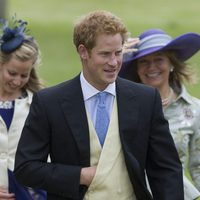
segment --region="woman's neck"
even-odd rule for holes
[[[164,108],[168,107],[174,99],[175,98],[175,94],[173,89],[168,85],[167,87],[161,89],[160,87],[159,91],[161,96],[162,102],[163,109]]]
[[[18,98],[22,95],[22,91],[18,91],[14,93],[11,93],[0,90],[0,101],[10,101],[14,100]]]

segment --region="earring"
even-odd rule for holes
[[[173,72],[174,69],[173,65],[170,70],[170,72]]]

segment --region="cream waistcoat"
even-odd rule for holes
[[[97,165],[96,174],[87,192],[84,197],[84,200],[108,200],[106,199],[113,200],[136,200],[136,198],[131,184],[125,164],[123,153],[119,136],[118,118],[116,98],[115,99],[113,109],[111,116],[110,123],[104,144],[103,150],[99,142],[99,140],[91,120],[88,113],[87,114],[88,122],[89,126],[90,140],[90,151],[91,166]]]

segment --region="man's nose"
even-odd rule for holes
[[[116,66],[118,62],[118,60],[117,56],[113,55],[109,60],[109,62],[108,62],[110,66]]]

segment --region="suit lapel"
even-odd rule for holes
[[[65,118],[70,127],[72,133],[76,142],[78,149],[79,149],[81,158],[80,159],[82,165],[85,166],[89,166],[90,162],[90,157],[89,136],[89,131],[86,113],[85,107],[83,99],[82,91],[81,89],[79,76],[76,77],[76,78],[68,82],[64,92],[63,93],[63,97],[61,100],[61,106],[64,113]]]
[[[119,124],[119,129],[121,142],[124,155],[126,161],[126,165],[129,172],[129,175],[134,185],[136,184],[143,185],[145,188],[141,175],[141,169],[138,161],[134,155],[134,151],[138,151],[137,146],[141,144],[137,144],[138,139],[134,141],[135,137],[137,137],[139,133],[138,129],[139,117],[140,106],[142,106],[140,102],[140,95],[142,94],[138,94],[138,89],[136,85],[134,86],[136,87],[130,87],[130,81],[129,83],[126,81],[120,78],[118,78],[116,83],[117,91],[118,112]],[[146,192],[144,195],[147,196]]]
[[[137,127],[139,112],[139,107],[140,105],[138,101],[138,98],[136,98],[137,94],[131,86],[131,88],[127,86],[126,82],[119,78],[118,78],[116,82],[117,98],[118,105],[118,109],[119,127],[120,133],[124,133],[119,135],[126,137],[131,136],[129,137],[133,138],[132,132],[124,131],[125,130],[131,130],[133,126],[134,127]],[[128,135],[128,133],[130,134],[132,135]]]

